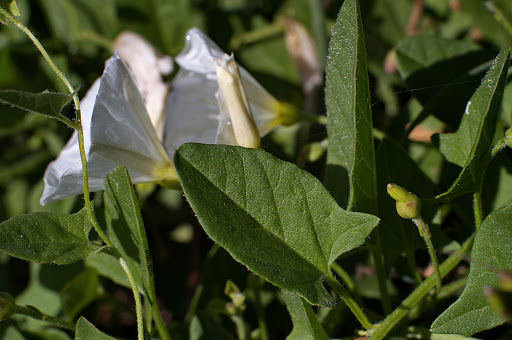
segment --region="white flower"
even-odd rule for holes
[[[82,114],[82,123],[88,162],[90,191],[103,190],[104,180],[109,171],[120,165],[127,166],[134,183],[162,181],[177,183],[177,176],[173,166],[151,121],[140,91],[132,74],[117,52],[107,61],[104,73],[93,85],[81,102]],[[56,160],[49,164],[44,177],[45,187],[40,203],[44,205],[52,201],[83,193],[82,165],[80,159],[77,135],[76,131]]]
[[[187,142],[191,141],[189,136],[196,136],[195,141],[201,143],[238,145],[232,126],[232,120],[222,100],[223,96],[219,96],[219,87],[217,73],[217,60],[222,60],[224,53],[216,44],[197,28],[192,28],[187,32],[185,49],[174,59],[181,68],[172,83],[172,90],[167,99],[167,115],[164,142],[166,149],[171,156],[178,147]],[[240,67],[239,71],[252,116],[258,129],[260,136],[264,136],[279,124],[287,125],[297,122],[298,112],[291,106],[278,101],[263,88],[244,68]]]

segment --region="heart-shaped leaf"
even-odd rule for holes
[[[254,272],[279,287],[299,294],[312,304],[323,305],[332,305],[334,301],[323,286],[322,279],[330,275],[330,265],[342,254],[362,244],[380,220],[375,216],[343,210],[316,178],[294,165],[280,160],[261,150],[221,145],[185,144],[176,153],[175,164],[186,196],[207,234],[216,242],[228,250],[233,257]]]
[[[39,263],[71,264],[101,250],[102,247],[89,242],[88,235],[91,228],[85,208],[78,213],[71,215],[46,212],[40,212],[16,216],[0,224],[0,249],[10,255],[22,259]]]

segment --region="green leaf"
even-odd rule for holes
[[[322,279],[330,275],[330,265],[342,254],[364,243],[365,239],[378,223],[378,217],[360,213],[348,212],[339,207],[319,181],[308,173],[289,163],[280,160],[261,150],[221,145],[184,144],[176,153],[175,164],[186,196],[207,234],[231,254],[233,258],[278,287],[298,293],[310,303],[320,305],[332,305],[334,301],[323,286]]]
[[[444,39],[428,34],[423,34],[405,38],[396,46],[397,67],[403,79],[407,79],[413,74],[425,68],[448,59],[464,56],[472,52],[476,52],[481,50],[479,46],[469,41],[461,41]]]
[[[81,260],[103,248],[88,241],[88,234],[91,228],[85,208],[79,212],[71,215],[47,212],[41,212],[17,216],[0,224],[0,250],[12,256],[22,259],[39,263],[69,264]]]
[[[122,267],[119,262],[118,258],[108,253],[104,250],[91,255],[84,260],[87,267],[93,268],[97,270],[100,275],[110,279],[115,283],[119,285],[123,286],[127,288],[131,288],[130,283]]]
[[[489,52],[470,42],[444,39],[428,34],[424,34],[405,38],[396,47],[397,66],[401,75],[414,95],[420,100],[424,107],[420,116],[424,118],[431,114],[434,115],[455,130],[459,125],[462,113],[468,100],[476,89],[480,80],[484,75],[484,71],[481,66],[494,57]]]
[[[92,324],[88,320],[83,317],[81,317],[78,321],[76,325],[75,336],[75,340],[88,340],[92,339],[97,340],[114,340],[117,339],[104,333],[99,330]]]
[[[152,284],[150,269],[151,261],[150,256],[147,252],[149,248],[142,218],[137,198],[132,186],[130,177],[127,169],[123,167],[118,167],[109,173],[105,181],[105,190],[104,194],[105,210],[105,218],[107,226],[107,233],[110,239],[127,263],[134,276],[137,283],[150,299],[154,295],[154,288]]]
[[[461,172],[449,190],[437,197],[446,199],[456,197],[479,189],[487,166],[491,159],[491,154],[497,119],[501,105],[501,99],[503,94],[508,68],[508,60],[511,49],[502,49],[480,85],[468,103],[459,128],[455,133],[435,135],[433,141],[448,161],[462,167]]]
[[[87,38],[99,36],[109,38],[113,38],[115,34],[119,31],[117,17],[115,0],[50,0],[39,3],[48,21],[48,25],[51,29],[53,35],[59,40],[69,44],[75,44],[80,43],[81,51],[89,54],[95,50],[94,46]]]
[[[21,14],[17,5],[16,0],[4,0],[0,1],[0,6],[9,10],[12,15],[16,16],[20,16]]]
[[[377,196],[375,162],[373,143],[372,118],[366,57],[361,19],[357,0],[348,0],[344,2],[333,30],[330,43],[329,54],[326,72],[326,100],[328,115],[328,123],[327,128],[329,143],[327,157],[326,186],[341,206],[346,203],[348,210],[376,213],[377,209],[376,202]]]
[[[321,325],[311,306],[298,295],[287,291],[283,291],[283,296],[289,313],[292,319],[293,325],[293,331],[287,336],[287,340],[299,340],[313,339],[317,340],[325,339],[325,340],[329,339]]]
[[[98,297],[98,273],[95,269],[87,268],[75,278],[71,281],[67,283],[60,293],[60,298],[63,312],[67,315],[70,320],[72,320],[89,304]]]
[[[499,46],[505,44],[510,44],[512,40],[512,33],[507,28],[503,20],[498,20],[498,16],[494,15],[486,6],[485,2],[480,0],[464,0],[464,10],[470,14],[472,21],[472,27],[477,27],[483,36],[483,38],[490,41]],[[510,9],[510,2],[506,0],[494,0],[490,3],[495,6],[494,11],[495,15],[497,10],[506,11]]]
[[[0,90],[0,104],[10,105],[13,108],[38,114],[41,114],[50,118],[53,118],[68,124],[69,120],[61,114],[64,107],[72,100],[73,94],[66,95],[59,93],[54,93],[46,91],[39,93],[35,93],[16,90]]]
[[[460,298],[440,315],[431,326],[431,331],[435,333],[455,333],[469,336],[478,332],[492,328],[504,323],[504,319],[494,311],[488,303],[484,293],[485,287],[497,286],[498,280],[498,271],[512,271],[512,241],[512,204],[489,214],[478,230],[473,246],[470,271],[467,284]]]

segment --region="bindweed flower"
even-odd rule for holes
[[[172,89],[167,100],[167,111],[165,147],[170,154],[181,145],[190,141],[190,135],[196,136],[196,141],[201,143],[238,145],[233,127],[233,122],[223,100],[225,96],[220,95],[217,73],[217,60],[222,60],[224,53],[216,44],[197,28],[192,28],[187,33],[185,49],[174,59],[180,68],[172,83]],[[278,125],[290,125],[296,123],[299,118],[299,114],[293,106],[279,101],[272,96],[243,68],[239,66],[239,71],[248,104],[260,136],[264,136]]]
[[[104,189],[104,179],[109,172],[119,165],[127,166],[133,182],[137,183],[161,181],[178,186],[177,174],[150,119],[142,95],[130,70],[117,52],[107,61],[104,73],[100,79],[95,82],[82,101],[82,124],[88,163],[90,192]],[[55,161],[50,163],[44,175],[45,188],[40,203],[44,205],[52,201],[83,193],[82,165],[80,159],[77,133],[75,133]]]

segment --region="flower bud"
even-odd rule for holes
[[[229,56],[225,53],[221,59],[216,60],[217,65],[216,69],[219,87],[219,99],[222,105],[224,105],[229,114],[236,142],[240,146],[251,148],[260,148],[260,138],[258,130],[254,120],[248,103],[238,67],[233,55]]]
[[[0,292],[0,321],[5,320],[11,317],[14,313],[16,309],[16,304],[14,299],[10,294],[2,292]]]
[[[506,141],[508,146],[512,148],[512,127],[508,129],[507,129],[505,133],[505,135]]]
[[[418,197],[412,193],[397,185],[393,183],[387,184],[387,192],[392,198],[396,200],[396,208],[397,212],[402,218],[407,219],[416,219],[420,217],[421,203]]]

